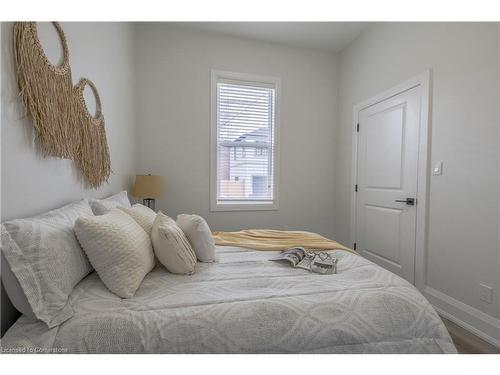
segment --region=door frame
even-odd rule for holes
[[[356,195],[355,186],[357,181],[358,134],[357,129],[360,111],[416,87],[421,86],[421,99],[418,150],[417,193],[416,218],[416,227],[414,273],[414,284],[421,291],[425,288],[426,276],[426,254],[428,230],[428,204],[429,180],[428,176],[430,169],[430,149],[431,135],[430,131],[431,117],[431,70],[429,69],[424,72],[389,89],[357,104],[353,108],[352,145],[351,203],[351,213],[350,234],[351,244],[355,243],[356,223]]]

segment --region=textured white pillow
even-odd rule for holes
[[[196,263],[196,256],[189,242],[183,232],[179,227],[174,220],[160,212],[159,212],[154,222],[151,235],[154,251],[159,260],[170,272],[178,274],[193,274]]]
[[[93,199],[89,201],[94,215],[102,215],[108,213],[112,208],[121,207],[131,207],[131,205],[126,191],[122,191],[118,193],[103,199]]]
[[[131,208],[123,207],[116,207],[131,216],[150,236],[153,225],[154,221],[157,215],[153,210],[141,204],[134,204]]]
[[[4,286],[15,307],[24,314],[41,320],[51,327],[56,326],[73,316],[73,310],[68,301],[69,296],[76,284],[92,271],[92,267],[81,248],[73,231],[74,224],[78,217],[94,217],[88,201],[84,199],[34,217],[14,220],[3,223],[1,230],[1,248],[3,257],[7,260],[10,269],[19,283],[11,283],[8,277],[3,277]],[[25,298],[21,296],[24,292]]]
[[[135,294],[146,274],[150,272],[154,266],[154,257],[149,236],[130,216],[118,209],[114,208],[109,213],[99,216],[78,219],[75,224],[75,232],[85,252],[88,256],[98,275],[109,290],[123,298],[131,298]]]
[[[177,223],[188,239],[198,259],[202,262],[213,262],[215,259],[215,245],[210,228],[205,220],[200,215],[194,215],[182,214],[177,216]]]

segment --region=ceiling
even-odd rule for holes
[[[280,43],[295,46],[320,49],[337,52],[343,49],[366,29],[371,23],[355,22],[185,22],[181,26],[198,30],[270,42]]]

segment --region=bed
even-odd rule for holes
[[[218,246],[216,263],[198,263],[195,274],[188,276],[169,274],[160,264],[148,275],[132,299],[122,299],[108,291],[94,271],[73,289],[70,300],[75,315],[55,328],[49,329],[45,323],[21,316],[2,338],[1,344],[3,352],[106,353],[457,353],[455,348],[443,323],[428,301],[408,282],[361,257],[342,250],[331,251],[331,255],[339,258],[337,275],[321,275],[269,261],[277,252],[252,251],[230,246]]]

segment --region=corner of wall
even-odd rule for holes
[[[142,163],[142,155],[140,146],[141,142],[141,127],[142,109],[141,100],[142,96],[141,75],[141,70],[139,66],[140,56],[140,44],[139,37],[141,24],[134,21],[131,25],[132,60],[133,70],[133,94],[135,106],[134,111],[135,134],[134,135],[135,140],[134,145],[134,162],[135,174],[141,173]]]
[[[498,233],[498,243],[497,245],[498,255],[497,290],[496,292],[497,308],[497,318],[500,319],[500,21],[497,25],[497,103],[497,118],[498,140],[497,150],[498,170],[498,176],[499,206],[497,211]]]
[[[137,39],[138,26],[133,22],[129,22],[130,46],[131,52],[130,52],[132,64],[132,87],[134,107],[133,110],[134,132],[134,139],[135,139],[133,152],[134,156],[134,162],[133,166],[134,172],[134,177],[138,173],[139,167],[139,149],[137,140],[140,133],[140,125],[139,108],[138,101],[140,97],[139,94],[138,86],[139,78],[138,80],[137,54],[138,56],[137,49],[138,44]]]

